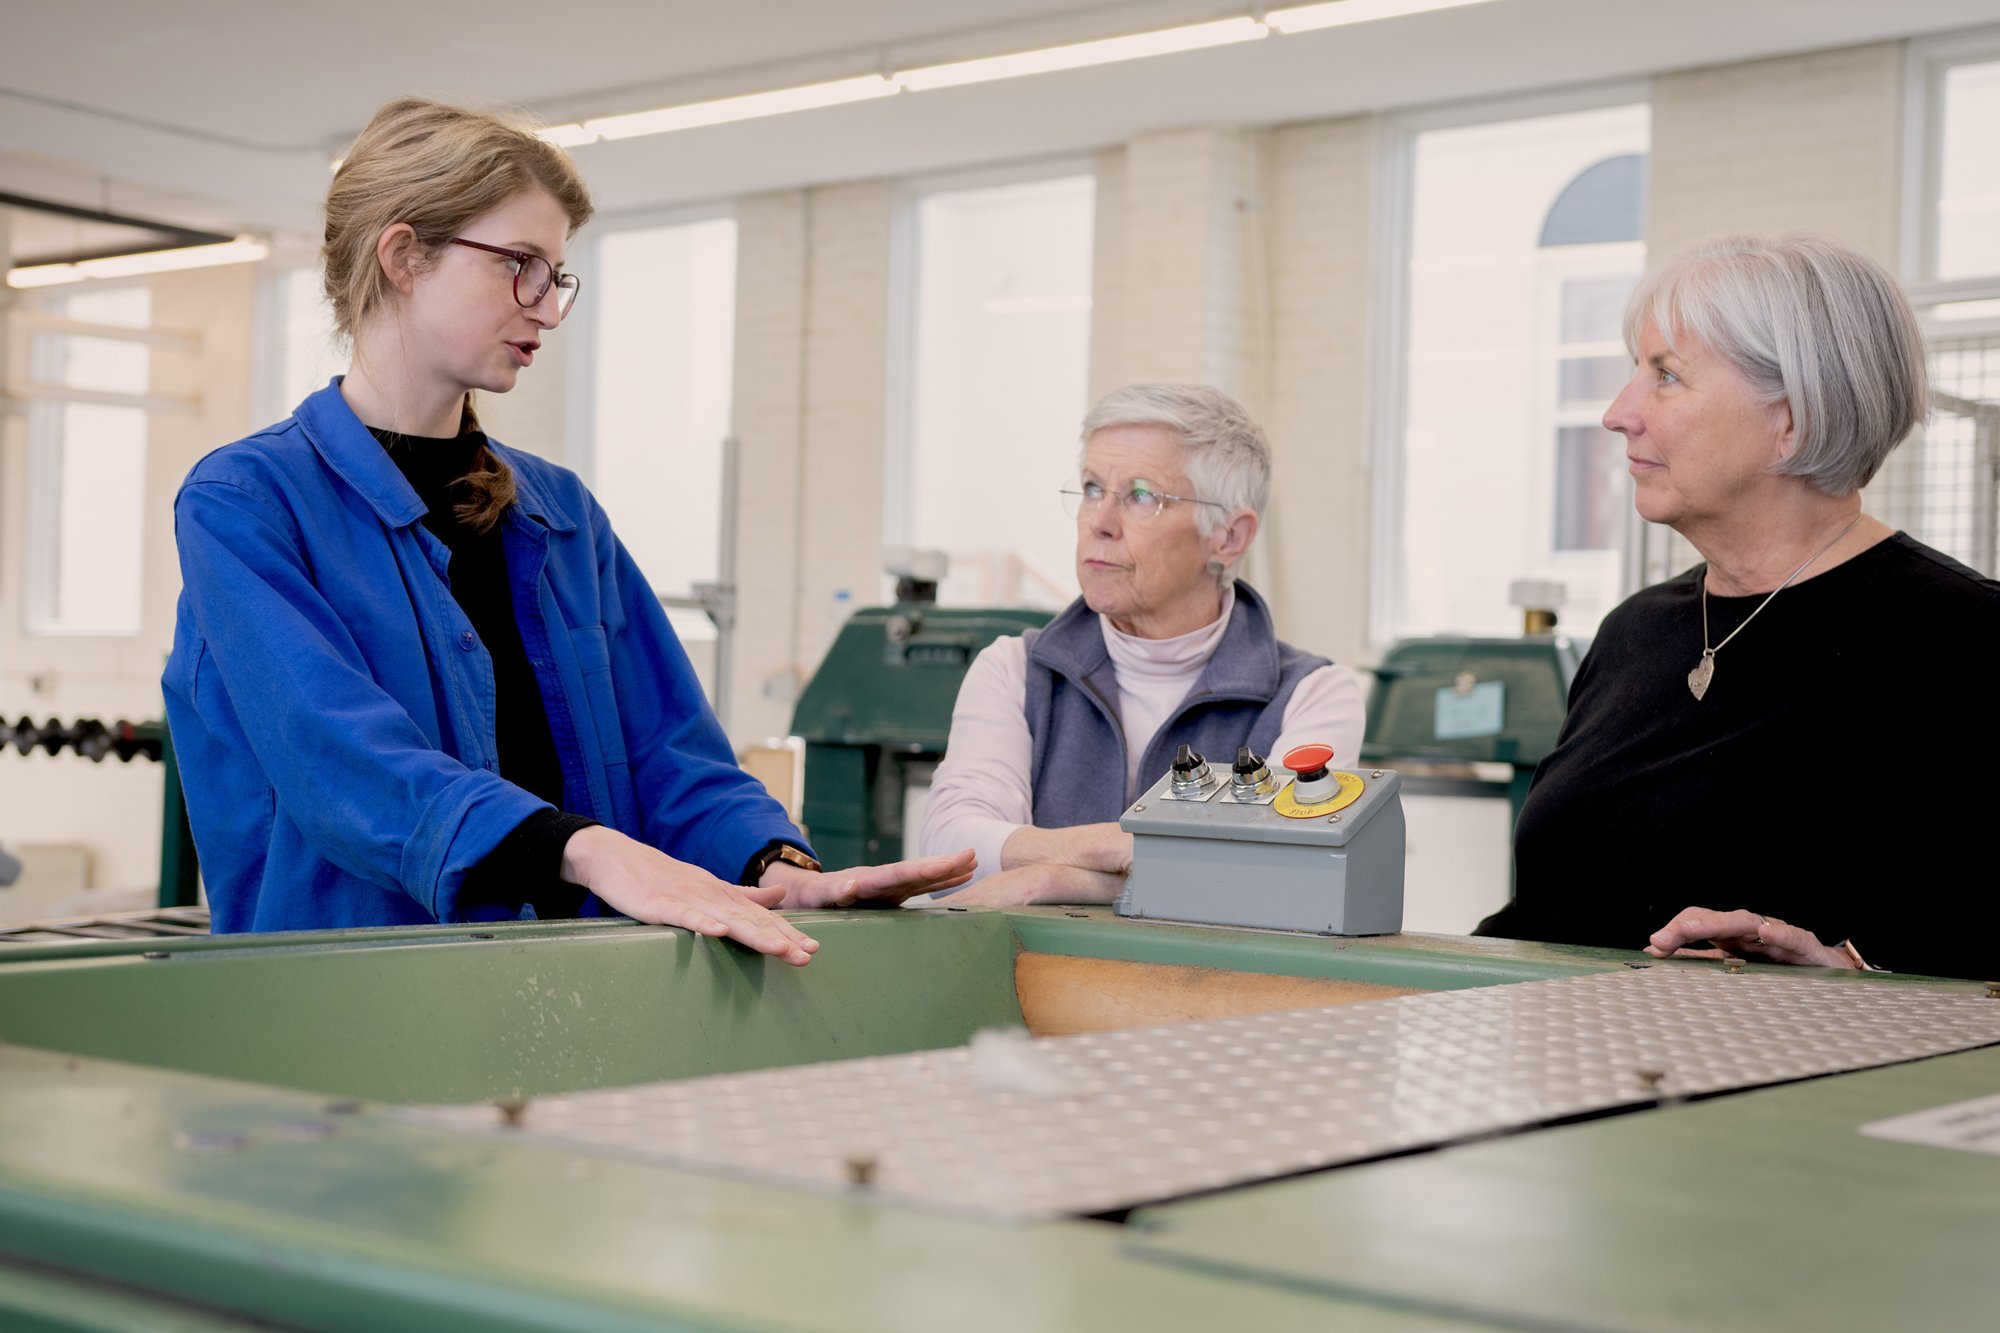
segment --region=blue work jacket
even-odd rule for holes
[[[449,549],[420,524],[426,505],[344,399],[337,380],[304,400],[290,419],[205,456],[185,479],[174,504],[183,586],[163,692],[216,931],[258,931],[493,919],[518,909],[458,903],[463,876],[544,802],[498,775],[495,676],[490,655],[448,588]],[[492,450],[512,468],[519,494],[500,520],[516,620],[543,699],[563,772],[565,806],[734,883],[750,856],[776,839],[806,845],[781,806],[741,768],[658,601],[594,499],[573,472],[494,442]],[[608,912],[593,895],[585,914]]]

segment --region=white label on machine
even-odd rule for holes
[[[1862,1125],[1859,1132],[1874,1137],[2000,1156],[2000,1093]]]
[[[1498,734],[1503,728],[1505,687],[1503,682],[1490,681],[1474,685],[1468,693],[1460,694],[1450,687],[1440,688],[1436,694],[1434,732],[1437,739],[1471,738]]]

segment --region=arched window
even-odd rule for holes
[[[1646,154],[1630,153],[1607,158],[1583,170],[1563,190],[1547,213],[1538,243],[1542,247],[1641,241],[1644,237],[1644,217],[1646,198]]]

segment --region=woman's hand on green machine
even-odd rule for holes
[[[746,889],[725,882],[698,867],[674,859],[654,848],[604,826],[591,826],[571,836],[564,848],[561,878],[589,889],[609,906],[641,922],[681,927],[707,936],[726,937],[795,966],[805,966],[820,945],[773,911],[782,895],[767,888]]]
[[[864,906],[898,906],[907,898],[964,884],[977,868],[976,856],[970,848],[954,854],[919,858],[877,866],[851,868],[833,872],[815,872],[784,861],[772,861],[760,881],[760,893],[783,890],[777,905],[783,909],[802,910]]]
[[[1827,946],[1812,931],[1748,910],[1722,911],[1690,906],[1653,935],[1644,951],[1663,958],[1676,956],[1718,959],[1751,956],[1778,963],[1852,969],[1860,965],[1859,955],[1842,945]],[[1703,942],[1716,946],[1704,949],[1687,946]]]

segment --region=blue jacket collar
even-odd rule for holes
[[[1231,621],[1189,698],[1216,697],[1269,702],[1280,688],[1282,672],[1272,619],[1264,600],[1248,583],[1238,580]],[[1080,596],[1036,637],[1028,655],[1031,660],[1077,682],[1088,681],[1111,663],[1097,615]]]
[[[339,390],[343,377],[338,377],[302,401],[294,413],[305,434],[327,465],[369,503],[385,524],[396,529],[417,522],[428,510],[378,441],[354,413]],[[515,451],[489,438],[490,445],[513,468],[520,510],[556,532],[572,532],[577,524],[530,472],[519,464]]]

